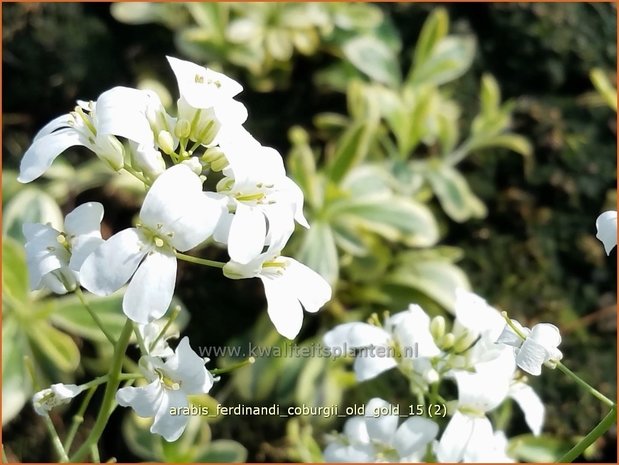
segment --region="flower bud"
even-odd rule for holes
[[[115,136],[107,134],[109,135],[98,135],[96,142],[97,149],[96,153],[98,157],[109,165],[113,170],[118,171],[124,167],[124,156],[125,150],[123,145]]]
[[[444,350],[449,350],[454,344],[455,340],[455,336],[451,333],[447,333],[442,336],[440,340],[438,345]]]
[[[171,134],[167,130],[163,130],[158,133],[157,142],[159,146],[163,151],[165,153],[169,155],[175,152],[174,147],[174,140]]]
[[[439,315],[435,317],[431,320],[430,328],[430,332],[435,340],[440,340],[445,333],[446,322],[444,317]]]
[[[176,124],[174,130],[175,135],[180,139],[184,139],[188,138],[191,132],[191,125],[189,121],[185,119],[179,119]]]
[[[455,342],[453,348],[454,352],[459,353],[466,351],[475,341],[476,338],[474,334],[467,333],[460,337]]]

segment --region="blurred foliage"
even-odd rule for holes
[[[21,223],[41,218],[54,224],[74,205],[85,199],[105,202],[104,236],[128,224],[142,196],[126,179],[112,175],[76,151],[68,153],[36,187],[16,184],[14,169],[38,127],[72,107],[76,98],[94,98],[104,89],[121,84],[160,88],[173,82],[162,57],[171,53],[233,74],[247,88],[240,97],[250,110],[252,130],[258,139],[287,154],[288,171],[303,188],[311,230],[297,233],[290,251],[336,283],[336,300],[315,318],[307,318],[299,345],[310,347],[336,322],[362,319],[373,311],[400,310],[413,300],[435,315],[450,309],[454,285],[468,286],[529,326],[547,320],[561,326],[566,364],[606,394],[616,393],[616,251],[608,258],[595,238],[595,217],[606,209],[616,208],[616,122],[611,109],[616,102],[616,6],[612,4],[451,4],[441,9],[432,4],[119,3],[112,6],[75,4],[8,4],[3,7],[3,51],[4,79],[3,158],[3,233],[21,241]],[[145,433],[146,426],[126,412],[113,418],[103,451],[124,461],[133,459],[186,461],[279,460],[320,461],[323,434],[341,425],[323,417],[271,418],[227,417],[214,424],[193,425],[180,443],[167,450]],[[21,322],[5,289],[26,289],[23,249],[15,240],[3,239],[3,278],[15,281],[3,286],[3,386],[17,412],[27,399],[22,388],[29,385],[22,361],[29,354],[42,378],[70,379],[84,343],[82,366],[96,374],[98,370],[84,361],[100,355],[86,319],[70,299],[23,294],[16,306],[28,308],[28,324],[36,323],[53,347],[40,355],[38,334]],[[410,397],[406,384],[393,372],[358,386],[344,360],[267,358],[223,378],[212,394],[222,402],[328,405],[360,403],[387,392],[405,403]],[[252,281],[223,281],[216,271],[183,267],[179,267],[179,295],[193,311],[187,334],[200,345],[286,346],[264,316],[260,284]],[[546,460],[592,427],[604,413],[600,405],[559,374],[551,371],[532,383],[547,405],[546,437],[523,437],[523,419],[514,414],[507,431],[513,452],[522,460]],[[30,423],[17,420],[2,431],[8,448],[27,461]],[[616,431],[591,448],[587,460],[615,458]],[[121,425],[128,450],[117,444]],[[216,362],[224,367],[236,360],[222,358]],[[209,258],[222,259],[218,251],[208,251]]]

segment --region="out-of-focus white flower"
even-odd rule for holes
[[[476,422],[470,430],[470,420],[457,411],[449,424],[442,437],[440,443],[435,443],[435,451],[438,462],[454,462],[453,457],[460,456],[460,461],[464,463],[512,463],[516,461],[507,455],[507,439],[502,431],[493,432],[492,424],[487,420]],[[460,452],[456,448],[461,446],[458,440],[458,428],[464,428],[461,434],[470,434],[465,448]]]
[[[165,325],[164,321],[159,320],[146,324],[138,324],[138,330],[143,339],[144,344],[148,354],[155,357],[165,358],[170,357],[174,353],[167,341],[168,339],[178,337],[179,335],[178,331],[159,336]]]
[[[64,294],[75,289],[79,281],[79,272],[85,259],[103,242],[100,232],[100,225],[103,215],[103,206],[97,202],[88,202],[77,207],[65,217],[64,228],[66,232],[60,232],[48,225],[29,223],[24,224],[23,230],[26,240],[25,247],[29,272],[30,285],[33,290],[39,289],[44,286],[58,294]]]
[[[171,57],[166,57],[176,77],[179,89],[180,97],[178,101],[178,121],[188,122],[188,138],[208,146],[216,144],[218,135],[222,128],[231,127],[240,127],[245,121],[247,117],[247,111],[244,105],[233,98],[244,89],[240,84],[223,74],[187,61]]]
[[[289,339],[294,339],[301,329],[303,320],[303,308],[310,313],[315,313],[327,302],[331,299],[332,291],[330,285],[317,273],[303,264],[291,258],[282,256],[276,251],[268,251],[247,264],[243,264],[230,261],[223,268],[224,275],[232,279],[259,278],[263,283],[268,306],[268,314],[276,329],[281,335]]]
[[[607,256],[617,244],[617,211],[605,211],[596,220],[596,226],[597,232],[596,237],[603,243]]]
[[[132,408],[139,417],[154,417],[154,421],[150,429],[151,433],[159,434],[168,442],[177,440],[183,432],[188,422],[188,416],[182,414],[182,409],[189,406],[187,396],[208,393],[215,381],[204,365],[206,361],[191,349],[188,338],[184,337],[180,342],[173,355],[168,358],[165,362],[157,357],[147,356],[140,359],[140,366],[149,383],[142,387],[126,387],[119,389],[116,395],[116,399],[119,405]]]
[[[172,299],[175,285],[177,263],[174,250],[185,251],[198,245],[211,235],[222,213],[225,201],[216,195],[203,192],[201,179],[184,164],[179,164],[167,170],[155,181],[147,194],[139,215],[140,223],[134,228],[126,229],[112,236],[94,251],[83,264],[81,280],[84,287],[97,295],[110,295],[131,279],[123,300],[123,310],[131,320],[145,324],[164,315]]]
[[[42,416],[46,415],[55,407],[59,405],[67,404],[84,390],[84,386],[78,386],[74,384],[64,384],[58,383],[52,385],[48,388],[42,390],[34,394],[32,401],[35,412]]]
[[[334,353],[344,354],[350,350],[373,347],[371,351],[362,351],[355,357],[354,370],[358,380],[363,381],[373,378],[403,362],[410,366],[428,382],[436,381],[437,374],[427,361],[441,353],[440,349],[436,345],[430,330],[430,320],[428,316],[420,306],[411,304],[408,310],[396,314],[388,318],[383,327],[360,322],[348,323],[337,326],[324,335],[323,342]]]
[[[324,451],[324,458],[326,462],[418,462],[422,460],[426,450],[426,446],[435,438],[438,432],[438,425],[431,420],[417,416],[411,417],[398,426],[399,416],[391,413],[389,403],[379,398],[372,398],[365,407],[365,416],[350,418],[344,426],[344,434],[333,439]]]
[[[283,246],[294,230],[295,220],[304,227],[310,228],[303,214],[303,194],[299,187],[286,175],[281,155],[273,148],[263,146],[242,128],[224,136],[220,142],[221,153],[227,163],[226,167],[223,171],[225,176],[217,185],[218,192],[228,197],[228,211],[227,218],[219,224],[213,239],[228,245],[228,252],[232,260],[239,263],[248,263],[262,253],[264,246],[276,243]]]
[[[504,330],[498,338],[497,343],[509,345],[514,347],[514,351],[516,363],[520,368],[532,375],[537,376],[541,374],[541,368],[543,364],[550,367],[554,368],[557,362],[561,360],[563,356],[558,347],[561,342],[561,338],[560,333],[557,327],[548,323],[541,323],[534,326],[531,330],[522,326],[516,321],[512,319],[512,323],[518,328],[520,333],[525,336],[524,341],[509,325],[505,325]]]

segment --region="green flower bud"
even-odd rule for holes
[[[191,132],[191,125],[189,121],[185,119],[179,119],[176,124],[174,130],[175,135],[180,139],[184,139],[188,138]]]
[[[440,340],[438,345],[444,350],[449,350],[454,344],[455,340],[455,336],[451,333],[447,333],[442,336]]]
[[[432,319],[430,326],[430,331],[434,339],[437,341],[445,334],[446,322],[444,317],[439,315]]]
[[[453,348],[454,352],[459,353],[466,351],[475,341],[476,337],[473,334],[467,333],[460,337],[455,342]]]

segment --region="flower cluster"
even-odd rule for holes
[[[231,279],[260,278],[264,286],[270,318],[281,335],[293,339],[301,330],[304,309],[316,313],[331,297],[331,288],[318,273],[281,253],[297,224],[310,228],[303,214],[303,193],[286,174],[281,156],[274,148],[262,146],[243,126],[249,112],[235,97],[242,91],[242,85],[222,74],[186,61],[168,57],[179,87],[176,116],[169,115],[154,92],[118,86],[101,94],[95,102],[79,101],[74,110],[51,121],[37,135],[22,159],[18,181],[26,183],[41,177],[59,155],[72,146],[85,146],[114,171],[126,171],[141,181],[147,190],[136,224],[103,240],[99,229],[105,209],[97,202],[84,203],[66,216],[64,233],[42,224],[25,224],[24,229],[32,289],[47,288],[56,293],[80,292],[80,286],[99,296],[107,296],[126,286],[122,305],[124,313],[134,323],[142,353],[140,368],[147,385],[138,387],[127,386],[118,391],[115,398],[120,405],[132,407],[140,417],[155,417],[151,430],[172,442],[184,431],[188,417],[170,415],[170,409],[188,406],[187,396],[209,392],[215,378],[204,368],[205,361],[190,348],[189,340],[183,337],[174,352],[167,344],[168,334],[156,324],[170,308],[174,292],[179,258],[223,268],[223,274]],[[67,402],[86,387],[56,385],[35,395],[33,400],[38,413],[45,414],[54,406]],[[182,254],[208,241],[226,247],[230,260],[225,265]]]
[[[446,318],[439,316],[431,319],[419,305],[411,305],[409,309],[386,318],[383,325],[375,315],[366,323],[348,323],[337,326],[323,336],[323,343],[338,354],[343,346],[359,349],[370,347],[386,347],[385,357],[363,357],[360,349],[353,366],[358,381],[368,380],[396,367],[409,379],[412,392],[420,399],[428,399],[431,404],[441,402],[449,407],[449,420],[438,440],[439,425],[433,420],[414,416],[408,419],[396,431],[397,419],[381,419],[388,436],[371,433],[370,419],[354,418],[345,423],[344,434],[330,438],[325,454],[327,461],[418,461],[427,458],[425,445],[432,441],[432,457],[438,462],[512,462],[506,451],[507,441],[503,431],[495,430],[487,415],[508,399],[514,400],[523,411],[527,425],[536,436],[541,433],[545,411],[542,402],[517,369],[517,365],[533,374],[538,364],[561,358],[557,347],[559,341],[549,342],[546,334],[549,326],[538,325],[526,334],[524,343],[519,337],[516,352],[502,342],[514,344],[514,339],[506,340],[506,322],[502,315],[482,298],[470,292],[459,289],[456,293],[455,320],[451,331],[447,331]],[[443,381],[454,383],[458,393],[457,399],[449,402],[442,398],[440,388]],[[369,404],[384,402],[374,399]]]

